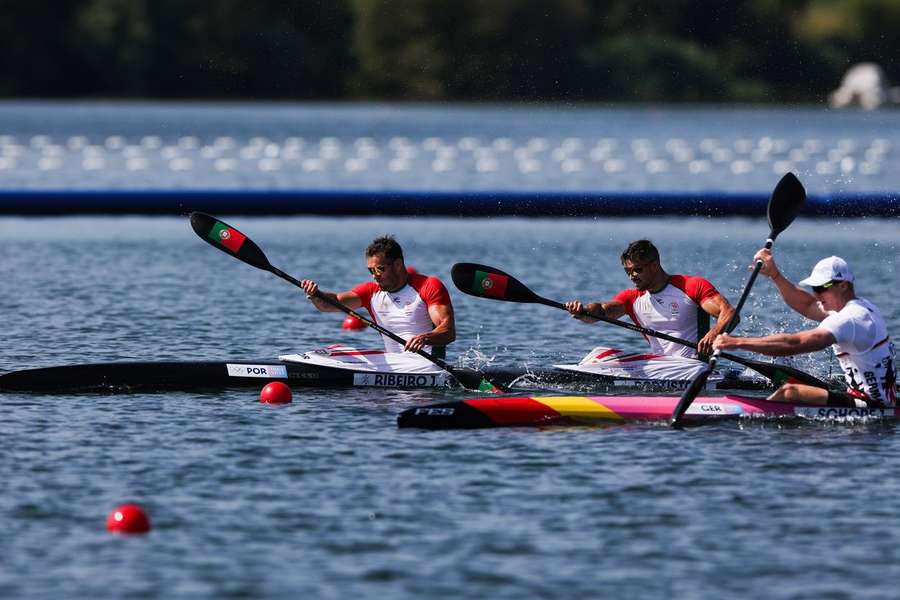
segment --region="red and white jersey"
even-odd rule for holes
[[[407,285],[392,293],[381,290],[378,284],[373,281],[363,283],[353,288],[352,292],[356,294],[375,322],[406,340],[420,334],[432,331],[435,326],[428,312],[428,307],[434,305],[451,305],[449,294],[442,282],[436,277],[419,274],[409,274]],[[386,352],[403,352],[403,346],[383,335]],[[432,352],[432,348],[428,345],[424,349],[428,352]]]
[[[873,304],[862,298],[857,298],[848,302],[840,311],[832,312],[820,323],[819,328],[827,329],[834,337],[836,342],[832,347],[844,373],[849,388],[848,392],[854,396],[863,395],[865,399],[889,406],[896,405],[896,373],[894,365],[894,347],[888,335],[885,322],[881,314]]]
[[[709,314],[702,309],[701,304],[707,300],[715,297],[720,294],[709,281],[701,277],[686,275],[672,275],[664,288],[656,293],[652,293],[631,288],[620,292],[614,297],[614,301],[621,302],[630,318],[637,325],[697,343],[709,330]],[[653,352],[666,355],[696,358],[697,354],[695,350],[677,343],[653,337],[645,336]]]

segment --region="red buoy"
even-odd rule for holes
[[[286,404],[292,402],[292,393],[290,387],[284,383],[279,381],[269,383],[263,387],[260,393],[260,402],[268,404]]]
[[[365,329],[367,326],[363,321],[349,314],[342,322],[342,328],[347,330],[351,330],[353,331]]]
[[[120,534],[143,534],[149,532],[151,528],[149,519],[141,507],[136,504],[124,504],[115,508],[108,516],[106,522],[106,527],[109,532]]]

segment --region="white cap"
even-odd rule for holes
[[[799,282],[799,284],[812,287],[824,285],[830,281],[841,281],[854,282],[854,277],[848,265],[844,259],[836,256],[832,256],[818,261],[809,277]]]

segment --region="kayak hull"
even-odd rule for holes
[[[390,372],[369,370],[351,365],[340,367],[293,360],[261,359],[225,361],[118,362],[69,365],[20,370],[0,375],[0,392],[78,393],[83,392],[118,393],[177,390],[182,391],[247,387],[261,387],[269,381],[282,381],[290,386],[334,388],[349,387],[406,388],[429,388],[453,385],[452,378],[442,371],[418,372],[412,371]],[[482,371],[492,380],[507,386],[522,389],[534,389],[559,387],[584,393],[631,392],[676,392],[685,388],[689,381],[625,378],[548,368],[487,367]],[[767,382],[754,379],[731,378],[710,383],[709,389],[732,390],[757,390],[766,388]],[[460,371],[475,372],[464,368]]]
[[[15,371],[0,375],[0,392],[77,393],[84,392],[117,393],[176,390],[181,391],[249,387],[261,387],[270,381],[282,381],[292,386],[332,388],[349,387],[406,388],[430,388],[452,385],[452,378],[442,372],[382,372],[274,359],[225,361],[116,362],[57,366]],[[490,367],[482,370],[493,381],[519,389],[563,387],[581,392],[603,393],[616,391],[677,392],[690,382],[662,380],[629,379],[546,368],[540,369]],[[756,380],[731,379],[715,382],[709,389],[734,390],[764,389],[766,383]]]
[[[118,393],[164,391],[197,391],[232,388],[259,388],[272,381],[281,381],[293,387],[343,388],[356,387],[395,388],[399,389],[444,387],[453,384],[452,378],[444,372],[383,372],[300,363],[275,359],[261,360],[120,362],[69,365],[20,370],[0,375],[0,392],[71,393]],[[606,389],[616,384],[615,380],[547,369],[528,370],[521,368],[494,367],[483,370],[492,380],[508,386],[563,385],[585,386],[594,389]],[[669,386],[671,382],[653,382],[654,387]],[[470,369],[460,368],[460,372],[476,373]]]
[[[453,377],[425,358],[413,353],[389,353],[382,349],[360,349],[339,343],[301,353],[283,355],[275,359],[219,361],[119,362],[71,365],[22,370],[0,375],[0,391],[55,393],[86,392],[113,393],[135,391],[178,390],[189,391],[235,387],[260,387],[269,381],[282,381],[292,386],[325,387],[432,388],[455,384]],[[621,359],[619,350],[606,349],[606,354],[615,354],[618,358],[613,363],[607,356],[602,365],[564,365],[538,369],[488,366],[482,370],[492,382],[520,389],[542,389],[563,387],[568,391],[599,393],[627,390],[652,393],[681,391],[690,383],[690,377],[668,377],[663,375],[684,375],[684,370],[662,371],[655,365],[668,365],[673,359],[666,357],[650,357],[640,361]],[[738,390],[763,389],[769,384],[764,379],[718,376],[709,380],[708,389]],[[458,369],[475,376],[474,369]],[[627,368],[615,366],[627,361]]]
[[[567,425],[599,425],[613,423],[667,421],[672,415],[679,400],[678,396],[564,396],[542,397],[524,397],[476,398],[407,409],[398,416],[399,428],[442,429],[469,429],[499,427],[537,427]],[[722,397],[703,397],[695,399],[685,416],[685,424],[698,424],[726,419],[749,418],[798,418],[832,420],[849,419],[895,419],[895,408],[851,408],[786,404],[748,396],[726,395]]]
[[[54,393],[100,392],[117,393],[176,390],[189,391],[238,387],[261,387],[272,381],[281,381],[292,386],[315,387],[347,387],[358,386],[416,388],[445,386],[447,377],[445,373],[377,373],[267,359],[249,361],[159,362],[127,362],[68,365],[16,371],[0,375],[0,391]]]

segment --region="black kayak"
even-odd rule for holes
[[[114,362],[46,367],[15,371],[0,375],[0,392],[75,393],[84,392],[117,393],[176,390],[181,391],[197,391],[230,388],[260,388],[270,381],[282,381],[291,386],[336,388],[343,387],[422,388],[453,386],[453,379],[444,373],[378,372],[303,363],[278,359],[205,361]],[[635,380],[549,368],[488,367],[480,370],[493,380],[516,389],[538,389],[550,387],[566,387],[581,391],[613,391],[625,388],[636,391],[669,392],[681,390],[687,381]],[[766,389],[767,382],[753,379],[727,378],[712,384],[713,389],[733,390]]]
[[[117,362],[58,366],[15,371],[0,375],[0,392],[18,391],[52,393],[83,392],[104,392],[117,393],[135,391],[178,390],[188,391],[237,387],[261,387],[271,381],[281,381],[293,386],[316,387],[341,387],[364,386],[411,388],[444,386],[449,378],[443,373],[379,373],[292,362],[276,359],[212,361]]]

